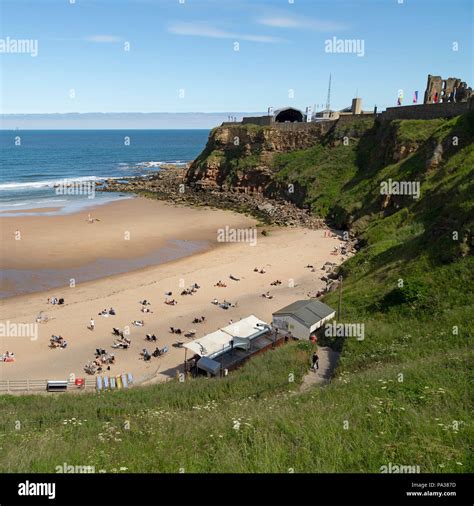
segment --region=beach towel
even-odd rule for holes
[[[117,388],[120,389],[122,388],[122,381],[120,376],[117,376],[116,379]]]
[[[97,376],[96,381],[96,387],[98,391],[102,390],[102,378],[101,376]]]
[[[128,373],[128,383],[131,384],[133,383],[133,375],[130,373]]]
[[[109,379],[106,375],[103,379],[103,385],[104,389],[108,389],[109,387]]]
[[[116,382],[114,377],[110,377],[110,389],[115,389],[116,387]]]

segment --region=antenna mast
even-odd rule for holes
[[[331,85],[331,75],[330,73],[329,80],[328,90],[326,106],[326,110],[329,110],[330,108],[330,103]]]

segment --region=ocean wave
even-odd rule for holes
[[[82,177],[67,177],[59,179],[53,180],[36,181],[24,182],[16,182],[0,183],[0,191],[5,190],[19,189],[26,188],[36,188],[53,187],[57,184],[70,183],[75,183],[85,181],[99,181],[107,179],[113,179],[115,178],[92,176],[86,176]]]
[[[66,202],[69,200],[65,199],[44,199],[46,200],[39,201],[35,201],[32,203],[39,204],[55,202]]]
[[[27,202],[21,202],[17,203],[8,204],[4,203],[0,203],[0,208],[7,207],[12,207],[23,206],[27,204]]]
[[[179,165],[184,165],[190,161],[176,160],[169,160],[167,161],[150,161],[135,163],[134,165],[137,167],[159,167],[162,165],[168,164]]]

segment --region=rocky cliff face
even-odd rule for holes
[[[254,199],[263,197],[289,202],[320,217],[326,218],[343,227],[349,227],[362,216],[377,212],[391,213],[403,206],[412,197],[401,194],[381,195],[380,182],[390,177],[393,181],[423,181],[430,177],[430,173],[443,166],[465,141],[465,125],[458,126],[456,120],[399,120],[379,122],[369,118],[346,117],[335,122],[304,124],[282,124],[264,127],[253,125],[224,125],[213,130],[201,155],[191,164],[184,177],[186,186],[194,191],[204,190],[213,194],[224,193],[233,198],[239,195]],[[459,137],[460,145],[455,147],[454,140]],[[351,199],[358,205],[347,205]]]
[[[197,184],[207,188],[231,187],[235,190],[250,193],[256,192],[263,193],[273,181],[274,171],[272,167],[272,161],[274,154],[306,149],[313,146],[322,140],[331,127],[332,124],[282,124],[269,127],[261,127],[250,125],[221,126],[212,131],[205,149],[197,159],[191,165],[186,176],[187,183],[193,185]]]

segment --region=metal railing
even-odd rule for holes
[[[48,380],[44,379],[26,379],[24,380],[0,380],[0,393],[13,393],[47,391],[47,384]],[[95,390],[96,386],[96,378],[84,378],[84,387],[82,388],[74,383],[76,381],[68,381],[68,389],[79,391],[82,390]]]

